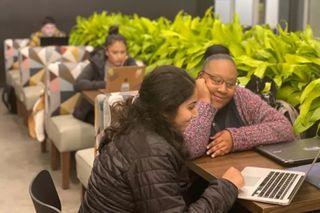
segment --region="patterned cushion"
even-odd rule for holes
[[[80,97],[80,93],[75,93],[73,86],[75,80],[83,69],[87,64],[89,62],[85,61],[85,62],[74,63],[70,62],[58,62],[49,64],[47,68],[48,74],[48,81],[46,85],[47,86],[46,91],[46,110],[49,117],[57,115],[70,114],[73,112],[74,108],[78,101]]]
[[[6,72],[12,69],[14,64],[17,62],[18,62],[18,50],[21,48],[25,47],[29,44],[30,40],[31,39],[24,38],[26,39],[5,39],[4,44],[5,65],[5,68]]]
[[[28,86],[37,85],[40,81],[45,82],[45,70],[47,65],[51,63],[59,61],[66,62],[73,62],[75,63],[87,60],[89,54],[91,50],[92,52],[92,47],[88,46],[51,46],[47,47],[27,47],[20,50],[19,60],[20,64],[21,84],[24,86]]]

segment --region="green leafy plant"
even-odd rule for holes
[[[246,33],[242,42],[245,52],[243,55],[235,58],[242,75],[242,82],[246,82],[253,73],[259,77],[268,76],[274,79],[278,87],[277,98],[285,100],[300,109],[300,114],[294,125],[295,131],[299,133],[303,132],[320,120],[319,112],[317,110],[317,96],[309,89],[312,85],[316,88],[317,83],[313,80],[320,78],[319,50],[319,41],[313,38],[312,31],[309,26],[304,32],[288,32],[280,27],[277,28],[279,34],[276,34],[266,26],[255,26]]]
[[[95,13],[88,18],[77,17],[77,23],[72,30],[70,36],[70,43],[76,45],[91,45],[95,47],[103,45],[110,25],[119,25],[121,34],[126,37],[130,54],[137,59],[143,61],[147,66],[147,71],[153,70],[157,65],[170,64],[185,68],[194,78],[201,69],[203,62],[203,55],[207,47],[214,44],[222,44],[228,47],[236,62],[239,72],[239,79],[242,85],[246,84],[252,74],[262,77],[268,76],[275,80],[277,87],[277,98],[288,102],[300,109],[300,114],[294,125],[295,132],[301,133],[320,121],[320,98],[317,92],[320,86],[320,42],[314,38],[310,26],[303,32],[288,32],[287,28],[277,27],[277,34],[267,26],[256,25],[244,33],[243,28],[240,24],[239,18],[236,14],[232,23],[224,25],[212,12],[212,8],[208,8],[203,17],[193,17],[182,11],[177,14],[173,22],[163,17],[153,20],[135,15],[129,16],[118,13],[107,14],[107,12]]]

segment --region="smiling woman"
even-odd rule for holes
[[[197,106],[200,115],[190,121],[184,135],[188,151],[191,158],[195,158],[205,154],[215,157],[221,155],[234,151],[249,149],[257,145],[281,142],[293,140],[294,136],[291,124],[280,112],[270,106],[258,96],[250,91],[237,85],[237,68],[231,56],[224,54],[215,54],[206,59],[203,67],[203,71],[199,73],[199,78],[203,80],[201,94],[199,94],[200,99]]]

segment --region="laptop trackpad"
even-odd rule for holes
[[[246,187],[250,187],[256,185],[258,181],[259,181],[261,177],[251,176],[246,176],[244,177],[245,185]]]

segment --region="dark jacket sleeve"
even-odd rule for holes
[[[95,76],[96,74],[94,69],[92,63],[89,63],[80,74],[76,80],[74,84],[74,90],[77,92],[85,90],[94,90],[101,89],[105,88],[105,83],[104,79],[98,80],[97,81]]]
[[[129,177],[134,177],[129,180],[137,208],[137,212],[216,212],[227,212],[232,206],[237,196],[237,189],[233,184],[226,180],[218,179],[211,183],[207,189],[203,193],[199,199],[187,206],[183,198],[181,185],[177,179],[178,173],[176,170],[175,160],[171,160],[167,157],[158,157],[151,157],[147,159],[143,158],[137,161],[129,171]]]

